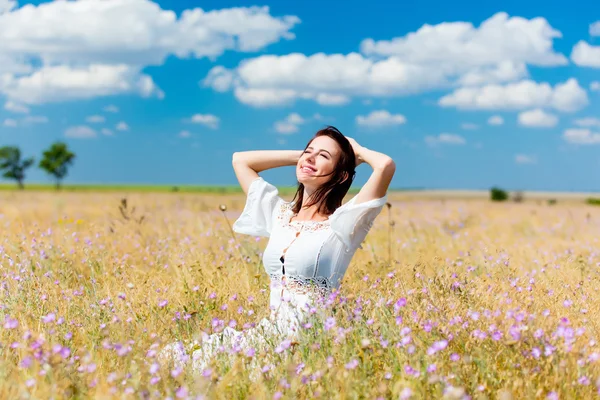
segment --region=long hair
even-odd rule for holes
[[[326,128],[319,130],[307,144],[305,150],[309,147],[311,143],[316,137],[323,136],[327,136],[336,141],[341,150],[340,157],[333,171],[329,174],[331,178],[314,192],[305,206],[305,208],[319,203],[318,212],[327,215],[331,215],[337,208],[341,206],[343,200],[351,186],[355,176],[356,160],[356,156],[351,144],[345,136],[336,128],[332,126],[327,126]],[[292,209],[295,214],[299,213],[304,199],[304,185],[298,181],[298,187],[295,195],[292,201],[293,205]]]

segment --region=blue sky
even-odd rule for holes
[[[0,0],[0,145],[19,145],[26,156],[39,156],[53,141],[64,140],[78,155],[65,183],[236,184],[230,161],[233,151],[257,149],[300,149],[318,128],[330,123],[365,146],[391,155],[398,167],[392,186],[452,189],[489,189],[493,184],[516,190],[600,191],[600,111],[600,7],[571,4],[567,7],[539,1],[504,1],[501,7],[481,2],[347,2],[318,1],[257,3],[242,1],[193,1],[99,0],[17,3],[11,0]],[[266,178],[279,185],[295,184],[292,167],[264,173]],[[43,172],[34,167],[28,171],[27,182],[51,182]],[[369,166],[358,168],[357,185],[368,179]]]

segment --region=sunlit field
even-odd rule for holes
[[[244,194],[142,193],[123,195],[116,193],[68,193],[0,191],[0,333],[0,398],[169,398],[342,399],[352,398],[545,399],[589,398],[597,396],[600,375],[599,314],[600,208],[577,201],[536,201],[493,203],[485,199],[449,200],[417,199],[394,193],[351,264],[341,289],[326,300],[326,320],[310,318],[298,343],[277,343],[265,350],[235,352],[228,349],[207,369],[199,372],[162,363],[156,358],[163,345],[179,340],[188,342],[228,326],[244,330],[268,314],[268,280],[259,262],[266,239],[231,234],[230,226],[244,207]]]

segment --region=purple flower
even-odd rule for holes
[[[47,315],[42,317],[42,321],[45,323],[47,323],[51,322],[55,320],[55,315],[54,313],[50,313]]]
[[[290,348],[291,344],[291,340],[287,339],[282,342],[281,343],[275,350],[276,353],[281,353],[286,350]]]
[[[427,353],[428,355],[432,355],[438,352],[444,350],[447,346],[449,341],[445,340],[441,340],[433,343],[433,345],[428,349]]]
[[[150,367],[150,373],[154,375],[155,374],[159,371],[160,367],[159,364],[155,363],[153,363]]]
[[[12,318],[7,315],[5,318],[4,328],[7,329],[13,329],[18,327],[18,322],[17,320]]]
[[[345,365],[345,367],[346,369],[351,370],[355,369],[358,365],[359,364],[358,360],[354,359]]]
[[[334,327],[335,327],[336,323],[336,322],[335,318],[331,317],[328,317],[325,322],[324,325],[325,330],[328,331]]]
[[[187,387],[183,386],[178,389],[177,389],[176,393],[176,397],[179,398],[183,398],[187,397],[188,393]]]
[[[159,301],[158,306],[162,308],[163,307],[165,307],[168,303],[168,302],[166,299],[164,300]]]
[[[453,353],[450,357],[451,361],[455,361],[455,362],[459,360],[460,358],[460,357],[457,353]]]

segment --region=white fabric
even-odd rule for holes
[[[223,332],[205,336],[199,350],[193,351],[192,358],[195,369],[203,370],[218,348],[223,339],[228,347],[247,349],[251,346],[263,347],[274,340],[294,339],[308,311],[319,297],[334,288],[338,288],[352,258],[372,226],[375,219],[386,203],[388,196],[356,204],[356,196],[340,207],[325,221],[290,221],[293,215],[292,204],[283,200],[275,187],[259,177],[250,184],[244,210],[232,227],[235,232],[249,235],[270,237],[263,255],[263,265],[271,280],[270,302],[271,316],[262,320],[257,326],[246,331],[238,331],[227,327]],[[190,358],[180,344],[173,344],[165,350],[178,358]],[[284,263],[279,260],[287,246]]]

